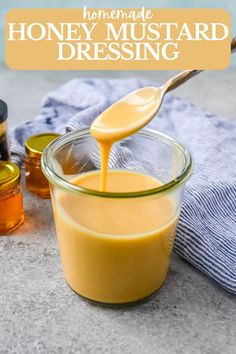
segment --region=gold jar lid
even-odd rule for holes
[[[31,136],[30,138],[26,140],[25,145],[25,149],[28,155],[33,157],[40,158],[43,152],[43,151],[50,142],[54,140],[60,136],[60,134],[52,133],[42,133],[44,134],[39,134]]]
[[[18,184],[20,182],[21,174],[19,167],[15,164],[10,162],[4,161],[0,161],[0,192],[11,188]]]

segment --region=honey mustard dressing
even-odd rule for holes
[[[117,141],[126,138],[142,128],[151,120],[157,111],[157,107],[161,102],[160,91],[153,87],[146,87],[132,92],[114,104],[96,118],[91,126],[90,131],[92,135],[97,141],[99,145],[101,157],[101,174],[100,191],[106,191],[106,185],[108,166],[109,156],[112,145]]]
[[[129,200],[92,197],[84,194],[79,195],[59,191],[53,195],[54,214],[62,264],[65,278],[72,289],[82,296],[95,301],[109,303],[125,303],[137,301],[148,296],[160,288],[166,277],[177,224],[177,211],[174,201],[168,196],[163,196],[160,201],[151,196],[139,199],[134,198]],[[135,172],[120,170],[110,170],[107,177],[107,192],[128,192],[152,189],[160,186],[160,182],[150,176]],[[77,185],[94,190],[99,190],[100,174],[97,170],[96,172],[82,174],[71,182]]]
[[[120,198],[93,197],[85,194],[69,194],[59,190],[54,196],[54,212],[63,268],[66,280],[75,291],[86,298],[96,301],[110,303],[126,303],[140,300],[150,295],[161,286],[165,279],[167,273],[177,222],[177,210],[175,202],[168,194],[159,198],[149,197],[124,199]],[[115,193],[129,193],[155,189],[163,184],[151,176],[136,172],[123,170],[108,170],[109,155],[113,143],[134,133],[145,125],[155,114],[158,101],[158,96],[155,88],[144,88],[132,93],[116,103],[98,117],[91,126],[91,133],[99,144],[101,157],[101,170],[82,174],[74,178],[69,182],[90,190]]]

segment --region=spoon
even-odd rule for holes
[[[166,93],[178,87],[191,78],[203,71],[204,70],[185,70],[166,81],[161,87],[145,87],[132,92],[115,103],[102,113],[96,118],[91,126],[90,131],[92,135],[98,142],[109,144],[127,137],[141,129],[150,122],[159,110]],[[231,43],[231,52],[236,51],[236,36]]]

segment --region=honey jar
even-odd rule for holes
[[[11,232],[22,224],[24,220],[23,201],[21,183],[20,185],[21,174],[20,170],[18,166],[12,163],[5,161],[0,161],[0,235],[2,235]]]
[[[4,101],[0,100],[0,160],[1,160],[5,161],[10,160],[10,155],[8,142],[7,131],[7,124],[8,110],[7,105]]]
[[[26,185],[29,191],[33,193],[42,198],[49,198],[50,196],[49,184],[41,169],[41,158],[43,151],[49,143],[61,135],[53,133],[44,133],[32,136],[25,142],[25,148],[27,155],[24,163],[25,165],[25,171]]]

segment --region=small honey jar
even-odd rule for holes
[[[49,184],[41,169],[41,158],[43,151],[49,143],[61,135],[54,133],[44,133],[32,136],[25,142],[25,148],[27,155],[24,163],[25,165],[25,171],[26,185],[29,191],[33,193],[42,198],[50,198]]]
[[[0,235],[2,235],[11,232],[22,224],[24,220],[24,214],[23,205],[22,190],[20,182],[21,177],[21,173],[19,167],[12,163],[5,161],[0,161]]]

